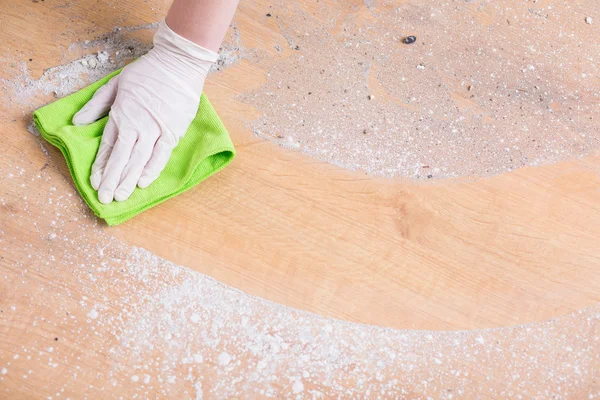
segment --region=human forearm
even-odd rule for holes
[[[166,18],[166,22],[171,29],[178,34],[191,41],[212,51],[218,51],[230,23],[237,7],[239,0],[174,0]]]

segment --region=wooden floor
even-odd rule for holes
[[[275,25],[263,24],[260,18],[270,7],[266,2],[243,2],[235,19],[243,47],[263,50],[261,62],[244,59],[209,77],[205,90],[230,132],[239,154],[232,165],[205,183],[107,232],[123,241],[144,248],[165,259],[203,273],[244,292],[285,305],[334,318],[401,329],[457,330],[510,326],[556,318],[600,302],[600,156],[523,169],[486,179],[419,184],[409,181],[374,178],[328,165],[253,136],[250,122],[260,116],[262,111],[236,100],[238,95],[263,86],[276,53],[273,46],[286,42]],[[52,0],[18,1],[4,7],[0,20],[0,77],[10,80],[22,72],[19,63],[24,60],[33,80],[47,68],[70,62],[85,54],[82,49],[68,50],[71,43],[94,39],[116,27],[141,26],[160,19],[168,8],[168,2],[104,2],[84,1],[60,4]],[[54,211],[52,206],[20,212],[21,192],[17,180],[4,180],[0,195],[0,232],[3,236],[0,274],[7,282],[18,281],[25,255],[16,251],[18,239],[34,241],[52,228],[47,221]],[[36,95],[29,104],[20,104],[3,88],[2,102],[0,171],[10,171],[17,162],[34,171],[44,167],[47,160],[36,139],[25,130],[33,109],[53,99],[51,95]],[[59,153],[47,144],[52,168],[45,172],[58,179],[69,174]],[[26,333],[15,321],[4,320],[0,328],[10,333],[11,344],[18,343]],[[8,299],[27,302],[27,287],[18,286],[22,292],[0,293],[0,307],[8,307]],[[340,13],[366,12],[363,3],[339,5]],[[77,225],[73,217],[85,218],[81,207],[62,217]],[[38,199],[45,194],[28,187],[27,197]],[[593,1],[573,1],[595,12]],[[152,31],[134,33],[148,42]],[[13,211],[20,215],[18,225],[9,216]],[[44,294],[52,298],[52,284]]]

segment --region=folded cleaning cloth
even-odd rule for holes
[[[186,134],[179,142],[161,175],[148,187],[144,189],[136,188],[129,199],[123,202],[113,202],[105,205],[99,202],[97,193],[90,184],[91,168],[97,152],[107,117],[85,126],[72,126],[72,118],[104,83],[120,72],[120,70],[75,93],[34,111],[34,121],[42,136],[53,145],[60,149],[65,158],[76,187],[85,201],[97,216],[103,219],[110,225],[117,225],[154,206],[189,189],[225,167],[233,160],[236,152],[225,128],[206,96],[202,95],[198,111]]]

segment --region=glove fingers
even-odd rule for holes
[[[98,89],[90,100],[73,116],[72,121],[73,125],[87,125],[107,115],[117,95],[118,82],[119,74],[109,80],[105,85]]]
[[[172,152],[175,147],[177,142],[165,134],[158,139],[151,157],[144,169],[140,178],[137,184],[141,188],[146,188],[158,178],[168,162]]]
[[[110,117],[104,129],[100,145],[97,154],[91,170],[90,183],[95,190],[98,190],[100,186],[105,168],[117,138],[118,130],[113,118]]]
[[[155,144],[154,140],[145,139],[149,135],[141,135],[134,148],[130,159],[123,173],[121,181],[114,194],[114,199],[117,201],[123,201],[129,198],[136,186],[144,169],[152,154]]]
[[[120,131],[105,168],[101,183],[98,192],[99,201],[105,205],[113,201],[115,191],[120,182],[122,174],[130,158],[132,150],[137,140],[137,133],[130,131],[125,132]]]

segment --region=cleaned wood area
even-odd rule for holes
[[[526,168],[501,176],[464,182],[440,182],[429,185],[367,177],[360,173],[348,172],[278,147],[253,135],[248,123],[261,115],[261,111],[239,101],[239,95],[264,85],[270,65],[269,56],[277,59],[275,45],[291,53],[275,22],[263,18],[270,5],[257,3],[242,5],[236,21],[242,47],[260,49],[269,55],[257,63],[244,59],[210,78],[206,91],[230,129],[240,156],[228,170],[193,190],[112,230],[113,234],[177,263],[198,270],[251,294],[330,317],[391,327],[417,329],[467,329],[513,325],[556,317],[597,302],[600,298],[597,249],[600,236],[600,202],[598,157],[537,168]],[[338,5],[340,15],[355,13],[369,15],[366,6]],[[315,18],[330,19],[305,5]],[[473,6],[473,10],[480,18],[487,8]],[[582,35],[590,34],[582,22]]]

